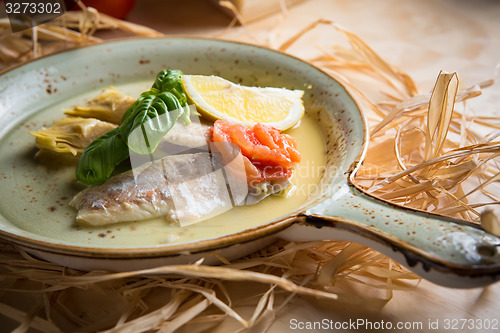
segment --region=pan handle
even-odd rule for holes
[[[298,223],[280,233],[280,237],[292,241],[325,240],[343,240],[354,241],[372,248],[392,258],[424,278],[443,286],[459,288],[469,288],[488,285],[500,280],[500,238],[490,234],[474,224],[461,220],[401,207],[369,196],[345,180],[334,186],[329,197],[324,197],[306,209]]]

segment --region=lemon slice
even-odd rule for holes
[[[302,101],[303,91],[299,90],[290,90],[282,88],[265,88],[241,86],[217,76],[186,75],[182,76],[182,86],[190,104],[194,104],[199,112],[210,119],[224,119],[234,123],[238,123],[250,126],[260,123],[272,126],[280,130],[285,130],[292,127],[300,120],[304,113],[304,106]]]

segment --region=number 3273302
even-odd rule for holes
[[[43,14],[62,14],[62,10],[61,3],[57,2],[6,2],[5,4],[6,14],[28,14],[32,15]]]
[[[443,323],[443,328],[446,330],[495,330],[495,331],[499,329],[499,319],[476,319],[472,318],[466,319],[458,319],[445,319]]]

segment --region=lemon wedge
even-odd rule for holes
[[[181,83],[189,103],[194,104],[199,112],[204,116],[212,120],[221,119],[250,126],[260,123],[272,126],[280,130],[285,130],[291,128],[300,120],[304,113],[304,106],[302,101],[303,91],[269,87],[263,88],[242,86],[217,76],[189,75],[183,75]]]

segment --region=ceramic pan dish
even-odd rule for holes
[[[20,184],[29,189],[29,184],[13,171],[1,173],[0,237],[16,244],[38,257],[67,266],[86,270],[95,269],[126,270],[169,264],[189,263],[206,256],[207,263],[218,263],[210,253],[216,252],[229,258],[235,258],[259,249],[278,237],[294,241],[327,240],[350,240],[372,247],[405,265],[423,277],[440,284],[453,287],[473,287],[496,282],[500,276],[500,255],[497,250],[500,239],[471,224],[462,221],[404,208],[370,197],[352,184],[352,179],[367,150],[367,131],[365,121],[355,101],[341,84],[320,70],[296,58],[261,47],[218,40],[183,38],[125,40],[77,49],[39,59],[0,75],[0,149],[4,161],[16,160],[25,148],[32,158],[34,152],[33,141],[15,151],[7,147],[18,144],[12,137],[13,132],[28,136],[29,130],[41,123],[34,120],[40,112],[83,92],[96,91],[107,86],[132,83],[136,81],[152,81],[156,73],[163,68],[177,68],[189,74],[214,74],[247,85],[284,87],[305,90],[304,102],[309,116],[317,121],[317,129],[324,133],[327,147],[326,166],[317,191],[304,203],[285,215],[249,228],[244,228],[193,242],[136,246],[132,243],[121,247],[108,247],[105,242],[91,245],[58,239],[43,231],[45,219],[24,212],[37,205],[37,195],[30,197],[28,190],[20,188]],[[27,229],[15,221],[37,224],[40,229]],[[14,203],[6,204],[21,192],[26,194]],[[50,196],[46,189],[44,196]]]

